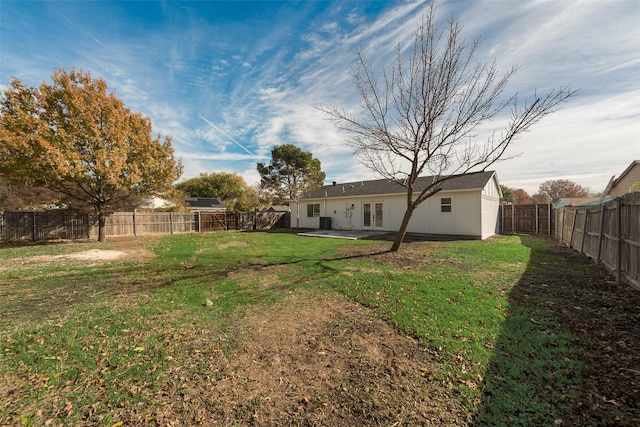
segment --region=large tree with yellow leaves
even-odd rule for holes
[[[152,136],[151,120],[139,113],[134,113],[112,92],[108,92],[106,83],[102,78],[93,79],[89,73],[73,70],[54,70],[50,83],[44,82],[38,87],[28,87],[15,77],[0,99],[0,175],[17,184],[38,186],[57,191],[91,208],[97,213],[99,228],[99,241],[105,241],[105,219],[111,210],[128,199],[138,196],[160,194],[171,189],[173,183],[181,173],[182,166],[175,159],[170,137]]]

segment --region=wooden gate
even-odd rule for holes
[[[506,234],[515,234],[520,233],[525,234],[548,235],[552,235],[553,229],[553,223],[552,206],[549,204],[528,204],[526,205],[502,205],[500,210],[501,226],[501,233]]]
[[[200,231],[203,232],[213,231],[230,230],[234,230],[238,229],[238,216],[236,213],[216,212],[200,212]]]

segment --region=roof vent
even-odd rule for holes
[[[342,192],[345,193],[345,188],[343,185],[342,190]]]
[[[333,186],[336,186],[337,184],[336,180],[335,182],[334,180],[332,183]]]
[[[329,192],[325,191],[325,197],[328,197],[328,193]]]

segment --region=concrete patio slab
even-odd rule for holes
[[[383,231],[361,231],[339,230],[312,230],[314,231],[309,231],[298,233],[296,233],[300,236],[313,237],[317,237],[336,238],[352,240],[367,239],[373,238],[387,234],[387,232]]]

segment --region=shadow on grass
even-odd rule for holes
[[[571,250],[554,246],[553,242],[537,238],[522,236],[522,243],[531,249],[529,266],[508,297],[510,305],[501,333],[495,344],[494,354],[486,373],[483,397],[473,422],[473,426],[528,426],[547,425],[580,426],[587,425],[636,426],[640,421],[640,293],[627,284],[615,284],[605,270],[596,266],[588,259]]]
[[[198,284],[205,287],[214,287],[234,274],[249,274],[262,275],[270,268],[276,268],[280,266],[299,266],[313,269],[315,277],[328,277],[339,272],[332,265],[332,261],[363,258],[383,252],[368,252],[360,255],[337,256],[319,259],[312,257],[299,256],[281,257],[276,263],[266,259],[262,262],[242,263],[221,269],[201,264],[189,265],[186,261],[162,263],[153,261],[132,263],[108,262],[101,265],[89,267],[78,265],[57,267],[40,276],[36,274],[16,279],[0,280],[0,329],[4,328],[5,324],[31,322],[54,317],[79,304],[90,304],[98,300],[130,295],[134,298],[157,290],[177,287],[183,284]],[[304,273],[297,278],[291,276],[287,283],[277,285],[280,291],[284,292],[297,286],[308,279]],[[267,293],[274,290],[275,285],[263,291]]]

